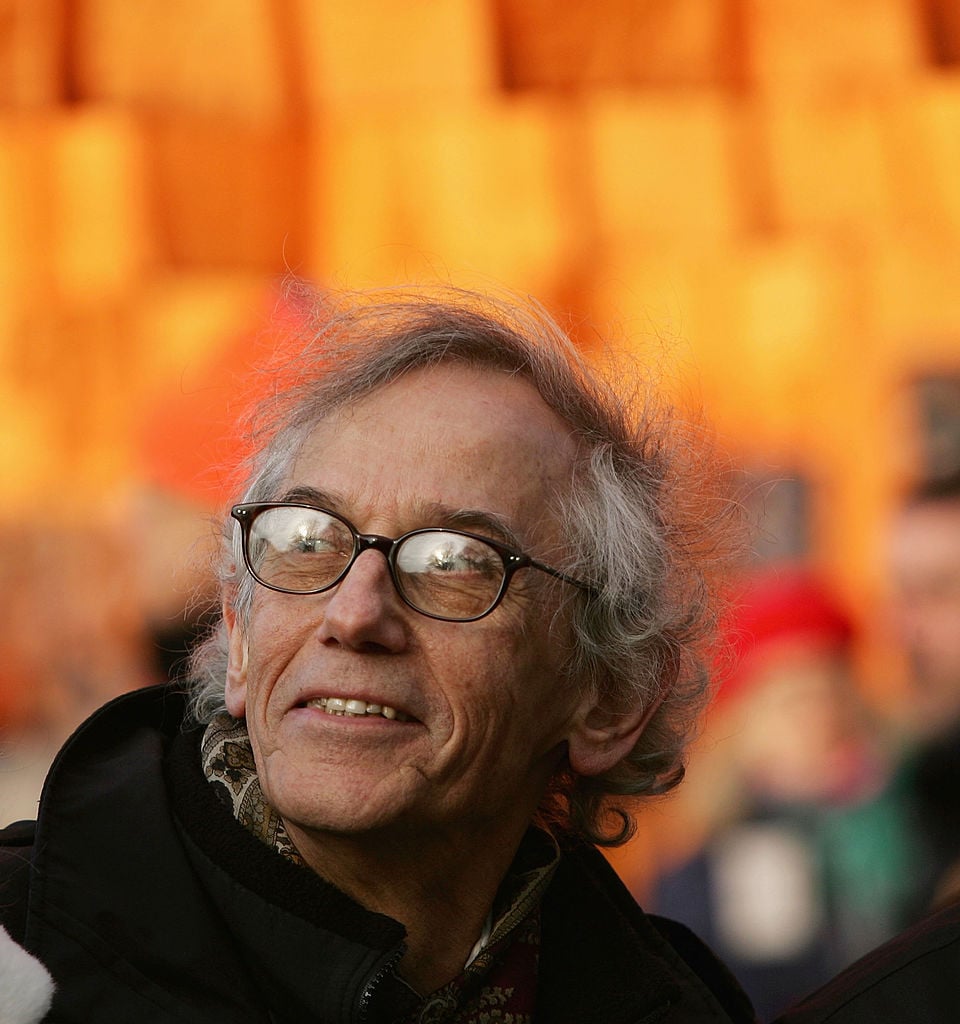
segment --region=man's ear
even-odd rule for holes
[[[582,776],[597,776],[611,769],[630,753],[663,700],[663,696],[657,696],[644,708],[617,708],[600,703],[593,697],[585,701],[571,731],[568,744],[568,759],[573,770]]]
[[[225,703],[228,711],[235,718],[240,719],[245,716],[246,704],[246,687],[248,656],[247,641],[241,624],[238,619],[232,593],[224,594],[222,608],[223,618],[228,636],[228,660],[225,684]]]

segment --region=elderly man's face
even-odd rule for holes
[[[280,594],[257,586],[247,625],[236,622],[227,607],[232,649],[226,701],[232,714],[246,718],[267,799],[294,828],[356,834],[398,825],[471,835],[514,834],[526,824],[567,745],[586,717],[588,703],[559,671],[569,652],[570,627],[560,599],[574,597],[567,585],[531,568],[517,572],[501,605],[487,617],[467,624],[432,620],[404,605],[394,590],[383,554],[365,551],[342,582],[326,593],[307,596]],[[548,499],[569,486],[576,445],[568,430],[524,380],[453,365],[417,371],[331,416],[314,430],[286,479],[287,496],[319,503],[345,516],[362,532],[394,536],[419,527],[451,525],[499,538],[484,518],[454,518],[464,509],[499,517],[533,556],[548,563],[561,560],[565,545]],[[393,708],[397,717],[333,715],[318,705],[325,697]]]

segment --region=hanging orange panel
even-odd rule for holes
[[[598,94],[584,102],[591,183],[591,200],[601,238],[612,240],[669,239],[672,245],[680,240],[699,245],[736,235],[743,221],[734,169],[729,108],[723,99],[707,91],[669,95],[649,94]]]
[[[852,231],[866,236],[893,229],[896,219],[898,201],[884,135],[888,105],[873,97],[815,97],[811,98],[795,97],[766,105],[763,111],[765,136],[769,147],[770,187],[773,224],[782,231]]]
[[[62,94],[63,56],[61,51],[64,5],[56,0],[6,0],[3,6],[0,36],[0,106],[21,110],[47,107],[56,103]]]
[[[316,163],[311,178],[316,190],[311,264],[314,275],[369,286],[433,276],[469,274],[540,295],[549,292],[558,273],[583,242],[575,194],[571,192],[569,158],[562,127],[551,104],[503,101],[454,104],[420,110],[392,105],[362,119],[346,116],[332,120],[315,152]]]
[[[566,0],[560,8],[554,0],[496,0],[504,81],[507,88],[563,91],[604,87],[679,87],[720,85],[731,77],[739,57],[730,4],[715,0],[607,0],[600,6],[593,0]]]
[[[288,125],[255,125],[232,119],[178,115],[152,117],[144,129],[149,160],[145,173],[159,262],[182,269],[241,269],[280,273],[287,266],[298,266],[304,249],[305,145],[303,133]]]
[[[960,180],[960,79],[955,75],[942,74],[918,79],[899,94],[884,123],[888,133],[887,149],[895,177],[894,187],[902,210],[901,218],[904,228],[929,239],[956,247],[960,246],[960,190],[957,185]]]
[[[843,4],[830,0],[747,0],[744,14],[749,42],[749,75],[753,84],[765,93],[790,94],[808,97],[836,97],[897,84],[922,68],[925,56],[923,33],[916,0],[849,0]]]
[[[60,298],[71,308],[87,308],[122,299],[137,285],[151,254],[144,191],[144,155],[139,127],[131,117],[112,108],[86,107],[59,119],[52,129],[48,150],[51,182],[47,260],[51,264]]]
[[[283,116],[289,97],[285,90],[285,53],[281,42],[283,22],[276,17],[270,0],[205,0],[201,3],[178,0],[86,0],[76,8],[74,67],[75,87],[81,100],[107,100],[155,112],[181,112],[269,123]]]
[[[0,269],[0,304],[5,300],[21,311],[30,308],[40,294],[47,309],[57,301],[70,310],[88,309],[125,298],[138,281],[151,254],[144,203],[141,139],[134,120],[122,112],[93,106],[64,112],[45,113],[30,119],[11,117],[0,122]]]
[[[464,100],[488,93],[496,84],[493,27],[485,0],[380,0],[376,3],[358,3],[354,0],[294,0],[294,34],[300,69],[310,106],[323,110],[331,107],[389,101]]]

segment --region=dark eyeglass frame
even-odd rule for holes
[[[376,550],[385,556],[395,591],[404,603],[418,613],[436,620],[454,622],[471,622],[484,618],[495,610],[504,598],[514,574],[525,567],[536,569],[591,594],[593,590],[589,585],[489,537],[468,531],[439,527],[425,527],[409,531],[395,538],[372,534],[363,534],[348,520],[340,514],[320,506],[305,502],[252,502],[233,505],[230,514],[240,524],[242,554],[245,567],[256,582],[273,591],[304,596],[323,593],[333,588],[345,578],[360,554],[368,550]],[[396,566],[397,552],[404,541],[411,537],[429,533],[449,534],[466,537],[483,543],[498,553],[503,563],[503,578],[498,592],[490,605],[482,612],[465,618],[446,616],[425,610],[414,603],[403,591]],[[353,537],[353,552],[336,578],[324,586],[306,591],[289,589],[272,584],[261,578],[253,567],[250,551],[250,535],[253,524],[261,514],[276,508],[303,508],[329,516],[344,525]]]

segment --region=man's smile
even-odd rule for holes
[[[324,711],[328,715],[352,717],[361,717],[372,716],[402,722],[406,722],[411,720],[409,716],[393,707],[376,703],[369,703],[364,700],[337,696],[331,696],[312,699],[305,702],[304,707],[313,708]]]

